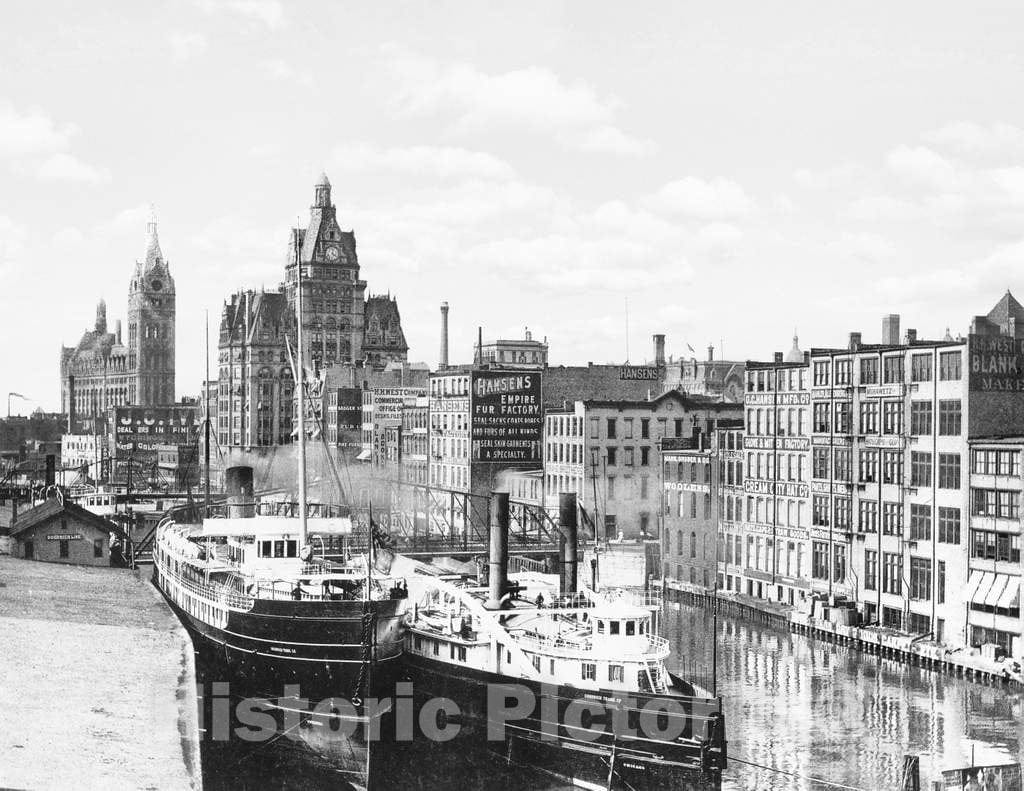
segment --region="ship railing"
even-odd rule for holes
[[[544,607],[552,609],[572,609],[589,608],[594,606],[594,602],[583,593],[555,595],[550,600],[544,599]]]
[[[220,503],[212,504],[209,509],[208,518],[225,518],[242,515],[246,513],[250,515],[295,518],[299,517],[299,506],[298,502],[280,501],[242,501],[233,503]],[[306,513],[308,518],[343,518],[352,516],[352,509],[348,506],[344,505],[321,503],[307,503]]]
[[[224,585],[202,583],[187,579],[179,574],[169,574],[174,583],[195,595],[231,608],[243,610],[250,610],[254,604],[254,597],[237,591]]]
[[[649,643],[648,654],[663,655],[668,655],[670,651],[670,645],[667,638],[657,635],[650,634],[648,637]]]
[[[641,607],[655,607],[660,609],[663,604],[663,597],[660,589],[650,589],[646,590],[627,588],[619,588],[601,592],[595,595],[606,602],[619,602]]]
[[[543,635],[533,632],[524,632],[518,636],[518,641],[525,650],[537,650],[551,653],[570,654],[577,654],[583,652],[590,652],[592,643],[588,640],[578,640],[562,637],[554,637]]]
[[[535,559],[520,555],[511,555],[508,559],[508,573],[523,573],[527,572],[536,573],[545,573],[545,561]]]

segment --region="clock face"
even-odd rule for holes
[[[159,279],[153,279],[150,284],[151,289],[155,291],[161,291],[163,284]]]
[[[340,252],[337,246],[331,245],[326,248],[325,254],[328,261],[337,261],[339,257]]]

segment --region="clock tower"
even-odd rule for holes
[[[130,285],[128,303],[128,364],[133,374],[129,397],[131,404],[142,406],[173,405],[175,400],[175,288],[168,264],[160,249],[155,216],[151,216],[147,229],[147,247],[144,261],[137,262]]]

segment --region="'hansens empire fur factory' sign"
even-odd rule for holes
[[[542,461],[543,420],[541,378],[540,372],[516,373],[504,371],[477,371],[472,374],[471,416],[472,461],[488,462],[537,463]]]

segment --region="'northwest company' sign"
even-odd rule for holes
[[[992,336],[970,335],[969,340],[969,390],[974,391],[991,392],[1024,391],[1024,340],[1001,336]]]
[[[472,373],[471,419],[472,461],[484,462],[538,463],[542,461],[543,428],[542,391],[541,374],[537,372],[477,371]]]

